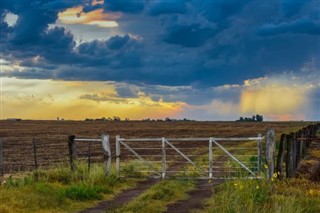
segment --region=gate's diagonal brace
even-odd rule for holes
[[[148,166],[157,174],[160,176],[161,176],[163,175],[159,173],[156,168],[153,167],[149,162],[145,160],[136,152],[129,146],[124,142],[120,140],[119,140],[121,144],[122,144],[130,151],[139,159]]]
[[[201,171],[202,173],[207,174],[207,172],[202,169],[202,168],[197,165],[188,157],[178,149],[171,143],[167,140],[166,139],[166,143],[170,146],[184,158],[190,163]]]
[[[215,140],[211,140],[221,149],[234,160],[238,163],[246,170],[251,174],[254,176],[255,176],[257,175],[253,172],[247,167],[239,160],[235,157],[227,150],[221,145],[216,141]]]

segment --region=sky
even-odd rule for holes
[[[179,119],[185,118],[197,120],[235,120],[242,116],[263,115],[265,120],[320,120],[320,0],[314,0],[178,0],[27,0],[0,0],[0,36],[1,100],[0,119],[12,118],[35,119],[54,119],[58,118],[81,120],[88,118],[96,118],[117,116],[133,120],[146,118],[161,119],[168,117]]]

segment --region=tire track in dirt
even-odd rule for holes
[[[187,199],[181,200],[178,201],[167,206],[167,210],[164,212],[169,213],[184,213],[192,211],[192,210],[201,209],[203,208],[205,204],[204,202],[212,196],[214,192],[213,186],[218,185],[224,182],[226,180],[222,179],[215,179],[211,181],[207,179],[197,180],[196,187],[192,190],[187,193],[188,197]],[[213,163],[213,166],[218,167],[223,167],[223,161],[227,159],[227,157],[223,156],[219,156],[216,161],[218,161]],[[217,171],[213,174],[215,175],[220,176],[224,173],[221,171]]]
[[[114,198],[111,200],[103,201],[99,203],[95,206],[90,208],[85,209],[79,212],[80,213],[96,213],[107,212],[120,207],[134,198],[138,196],[152,186],[160,181],[160,179],[150,178],[149,179],[142,181],[138,182],[137,186],[123,191]]]
[[[209,184],[208,180],[198,180],[196,185],[196,189],[192,190],[188,193],[188,199],[184,200],[180,200],[174,203],[167,206],[167,211],[164,212],[169,213],[182,213],[189,212],[192,210],[199,209],[203,208],[204,204],[204,201],[210,198],[213,194],[213,186],[216,185],[221,184],[224,180],[220,179],[222,180],[215,180]]]

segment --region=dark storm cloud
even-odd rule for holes
[[[173,44],[181,45],[187,47],[195,47],[202,46],[209,39],[213,36],[215,32],[211,28],[207,27],[204,27],[199,24],[195,24],[185,25],[174,24],[167,27],[166,28],[166,33],[164,36],[163,40],[168,43]]]
[[[320,34],[320,20],[316,21],[308,20],[310,19],[302,18],[304,19],[295,20],[291,22],[285,22],[278,24],[268,24],[264,26],[262,26],[259,32],[259,35],[266,36],[270,35],[274,35],[286,33],[296,34],[297,33],[304,34],[308,34],[315,35]]]
[[[208,21],[213,22],[218,22],[218,23],[226,21],[229,17],[236,14],[241,11],[244,6],[250,2],[252,1],[250,0],[243,0],[239,1],[235,0],[227,0],[229,1],[222,0],[218,0],[216,1],[193,1],[193,2],[195,6],[196,4],[195,9],[198,13],[202,14],[206,17]]]
[[[108,1],[104,1],[104,6],[106,11],[124,12],[131,13],[139,13],[144,10],[145,2],[144,0],[106,0]]]
[[[295,1],[289,0],[281,0],[281,5],[282,13],[287,17],[291,17],[299,13],[303,7],[308,1],[309,0],[299,0]]]
[[[188,1],[189,0],[185,0],[169,1],[156,0],[149,3],[148,14],[154,16],[156,16],[166,14],[176,14],[174,13],[184,14],[187,12],[187,8],[186,4]]]
[[[89,0],[84,1],[5,1],[0,7],[1,17],[1,40],[3,49],[0,56],[8,61],[24,66],[24,71],[5,72],[4,76],[23,78],[41,78],[75,80],[106,80],[128,82],[137,84],[181,86],[190,85],[200,91],[214,86],[226,84],[241,84],[243,80],[260,77],[289,70],[299,75],[306,64],[319,56],[320,42],[319,33],[319,1],[221,1],[197,1],[193,0],[165,1],[144,1],[140,0],[124,1],[105,1],[100,5],[93,6]],[[48,26],[55,23],[59,12],[80,5],[84,6],[83,13],[103,7],[105,12],[116,11],[122,14],[118,21],[120,35],[108,37],[104,40],[84,41],[77,45],[73,34],[64,28]],[[3,21],[7,12],[11,12],[19,16],[15,27],[10,27]],[[182,99],[196,102],[201,93],[194,92],[193,96],[181,95]],[[123,88],[118,91],[125,96],[132,96],[129,89]],[[162,94],[156,94],[154,99],[159,98]],[[314,68],[319,70],[319,64]],[[209,96],[208,92],[203,96]]]
[[[126,45],[127,45],[130,39],[128,35],[122,37],[120,36],[115,36],[109,39],[108,42],[108,48],[113,49],[111,50],[116,50],[122,48]]]

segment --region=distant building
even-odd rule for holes
[[[23,119],[19,118],[7,118],[8,121],[21,121]]]

